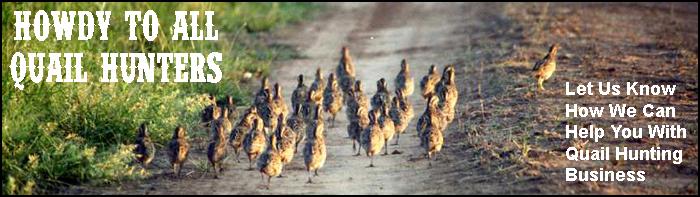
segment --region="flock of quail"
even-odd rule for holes
[[[209,97],[211,102],[201,113],[202,125],[211,129],[207,153],[210,164],[210,169],[214,169],[214,178],[218,178],[218,174],[224,170],[223,161],[227,155],[227,145],[233,149],[236,160],[240,162],[239,155],[242,151],[247,155],[249,162],[249,170],[258,169],[263,179],[267,176],[267,186],[269,190],[271,176],[281,176],[285,166],[290,163],[302,144],[302,154],[309,177],[307,183],[312,183],[312,176],[318,176],[318,170],[323,167],[326,159],[326,146],[324,128],[324,112],[329,114],[328,122],[334,126],[337,113],[345,106],[348,120],[347,133],[353,144],[353,151],[359,156],[363,148],[370,161],[369,167],[374,167],[373,158],[383,150],[385,155],[389,154],[388,143],[395,137],[394,145],[398,145],[400,135],[404,133],[414,115],[413,106],[407,97],[414,93],[414,80],[410,73],[410,68],[405,59],[401,61],[401,71],[395,76],[393,96],[388,88],[386,80],[382,78],[376,82],[376,92],[370,99],[365,95],[361,81],[355,79],[355,69],[347,47],[342,47],[340,60],[335,72],[329,74],[326,80],[318,67],[311,86],[305,86],[303,74],[298,76],[298,84],[291,96],[292,111],[290,112],[284,98],[279,84],[274,84],[271,90],[266,77],[262,79],[260,88],[255,95],[253,104],[238,117],[233,99],[229,95],[223,100],[216,101],[213,95]],[[436,66],[432,64],[428,74],[420,80],[420,93],[427,104],[425,110],[418,120],[416,126],[417,135],[431,167],[431,161],[441,149],[444,143],[443,132],[455,117],[455,108],[459,95],[455,78],[455,69],[453,65],[447,65],[440,75]],[[190,146],[186,139],[186,130],[182,127],[177,127],[168,146],[168,153],[175,175],[179,176]],[[147,126],[144,122],[138,130],[135,153],[139,162],[146,166],[152,161],[156,149],[147,134]],[[554,70],[556,52],[559,46],[554,43],[546,57],[535,64],[535,77],[541,90],[543,81],[550,77]],[[236,116],[239,120],[236,125],[231,124]]]

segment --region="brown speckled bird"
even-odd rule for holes
[[[271,177],[275,176],[279,176],[282,172],[283,167],[282,156],[278,148],[277,139],[275,136],[271,136],[268,144],[266,150],[262,153],[257,161],[257,167],[264,182],[264,175],[268,176],[266,187],[269,191],[270,185]]]
[[[229,145],[233,148],[237,162],[240,162],[239,157],[240,153],[243,148],[244,144],[243,143],[245,138],[247,134],[253,127],[254,122],[259,122],[259,125],[264,125],[262,118],[258,115],[256,107],[252,106],[246,110],[240,120],[233,129],[230,134],[229,141]]]
[[[295,155],[298,149],[300,142],[305,139],[306,135],[306,122],[302,113],[301,110],[302,109],[301,104],[297,104],[295,108],[295,109],[291,115],[286,121],[286,125],[295,133],[296,133],[296,138],[294,151]]]
[[[148,125],[144,121],[140,126],[137,132],[136,141],[135,140],[136,148],[133,150],[136,155],[136,160],[141,163],[144,168],[147,168],[152,161],[155,155],[156,151],[155,146],[150,137],[148,133]]]
[[[284,116],[278,114],[278,128],[276,129],[275,136],[278,140],[277,141],[277,147],[278,151],[281,156],[281,160],[284,166],[290,164],[292,160],[296,151],[296,145],[297,133],[292,130],[292,128],[288,127],[285,122]],[[283,177],[281,173],[278,177]]]
[[[312,96],[316,94],[316,90],[312,89],[310,89],[307,95],[307,99],[302,108],[302,112],[306,121],[306,124],[309,125],[314,119],[314,112],[315,112],[317,108],[322,109],[323,108],[322,103],[322,99],[315,98]]]
[[[254,106],[259,107],[265,106],[262,104],[265,103],[267,99],[267,92],[269,92],[271,91],[269,87],[269,82],[267,77],[265,77],[261,79],[261,85],[260,89],[256,92],[254,102]],[[256,109],[260,112],[261,110],[260,108]]]
[[[435,65],[431,65],[429,69],[429,71],[427,75],[423,77],[420,83],[422,97],[427,100],[430,96],[434,94],[435,87],[439,81],[440,79],[439,72],[438,74],[436,69],[437,69]]]
[[[322,109],[317,108],[314,114],[314,120],[307,128],[307,138],[304,150],[304,161],[309,177],[307,183],[313,183],[311,177],[311,171],[314,171],[314,176],[318,176],[318,170],[324,166],[326,158],[326,149],[324,133],[324,125],[322,115]]]
[[[275,114],[283,114],[285,118],[289,113],[289,109],[282,95],[283,93],[281,89],[281,87],[278,83],[274,83],[274,90],[275,90],[272,103],[273,109]]]
[[[459,94],[455,81],[454,65],[450,65],[446,67],[441,80],[436,88],[436,94],[440,100],[439,106],[444,114],[448,125],[454,119],[456,111],[455,108],[458,100]]]
[[[338,66],[336,70],[337,76],[339,79],[339,83],[341,88],[345,94],[348,94],[354,83],[355,79],[355,70],[353,62],[351,57],[349,53],[349,49],[346,47],[342,47],[341,52],[341,57]]]
[[[406,96],[411,96],[414,90],[414,80],[410,72],[410,67],[405,58],[401,62],[401,69],[397,75],[394,82],[395,88],[395,89],[400,90],[402,90]]]
[[[552,75],[556,69],[556,58],[557,52],[560,47],[558,43],[554,43],[550,48],[546,56],[542,59],[537,61],[534,65],[532,70],[534,71],[534,76],[537,82],[538,90],[545,90],[543,86],[544,81],[549,79]]]
[[[315,79],[313,83],[311,85],[309,89],[309,91],[313,90],[314,92],[315,93],[310,96],[316,101],[320,101],[322,104],[323,95],[325,88],[326,83],[321,72],[321,68],[317,68],[315,75]]]
[[[324,92],[324,97],[323,102],[324,110],[330,114],[329,118],[331,122],[331,126],[335,128],[335,119],[336,115],[341,109],[343,105],[343,92],[339,87],[334,73],[330,73],[328,79],[328,83]]]
[[[297,86],[293,92],[291,97],[292,107],[302,106],[306,101],[307,94],[308,90],[308,88],[304,83],[304,77],[301,73],[297,78],[298,83]],[[296,111],[296,109],[292,109],[292,111]]]
[[[168,154],[171,164],[173,168],[173,174],[178,177],[181,175],[182,166],[187,159],[190,146],[189,142],[188,144],[185,128],[179,125],[175,130],[173,134],[172,138],[168,146],[169,150],[168,149]]]
[[[380,113],[381,113],[379,109],[373,109],[369,114],[370,123],[366,129],[362,132],[361,137],[361,144],[363,148],[364,148],[366,152],[366,156],[370,157],[370,163],[369,167],[374,167],[373,162],[374,155],[375,155],[381,151],[385,144],[384,137],[384,132],[380,126],[379,119]]]
[[[421,141],[421,147],[426,150],[429,162],[429,166],[433,166],[430,160],[433,155],[440,151],[444,142],[443,135],[444,125],[444,120],[440,119],[444,117],[440,113],[438,107],[439,98],[432,96],[429,100],[428,105],[426,109],[426,113],[424,113],[425,119],[423,117],[419,121],[419,130]]]
[[[229,121],[232,122],[238,117],[238,112],[237,112],[235,103],[232,96],[231,95],[227,95],[223,100],[218,100],[217,102],[217,106],[219,106],[225,108],[228,112]]]
[[[357,80],[351,90],[348,99],[346,113],[348,117],[350,123],[347,128],[348,135],[353,143],[353,151],[357,151],[356,152],[355,156],[359,156],[361,151],[361,147],[356,146],[360,144],[361,133],[369,124],[368,111],[369,113],[369,102],[366,96],[364,95],[362,86],[361,81]]]
[[[222,126],[224,130],[225,134],[229,134],[232,131],[233,127],[232,123],[230,122],[229,115],[229,110],[222,106],[223,107],[219,107],[220,110],[222,115],[220,117],[213,121],[214,122],[217,124]]]
[[[210,165],[214,170],[214,178],[218,179],[218,174],[223,172],[223,162],[226,156],[226,138],[225,131],[222,125],[216,123],[212,123],[212,129],[214,134],[211,139],[207,150],[207,156],[211,165]]]
[[[413,107],[408,98],[404,95],[402,90],[396,90],[396,96],[392,100],[392,106],[390,111],[390,115],[396,127],[396,142],[393,144],[398,146],[399,142],[400,134],[404,133],[414,115]]]
[[[383,107],[387,107],[388,108],[390,104],[390,100],[391,96],[387,88],[386,84],[386,80],[382,77],[381,79],[377,81],[377,88],[376,92],[372,98],[371,99],[371,103],[372,109],[379,109]]]
[[[267,143],[267,136],[264,131],[264,126],[261,121],[253,121],[253,125],[251,129],[246,136],[243,143],[244,145],[244,149],[248,155],[249,163],[249,170],[253,170],[252,163],[258,159],[259,155],[265,151]]]
[[[270,133],[272,133],[276,127],[277,123],[277,114],[274,112],[276,111],[275,107],[273,103],[274,101],[272,92],[268,89],[269,90],[265,90],[265,101],[264,101],[258,105],[258,111],[264,123],[264,128],[266,135],[270,135]]]
[[[385,152],[384,155],[388,155],[388,143],[393,137],[396,133],[396,129],[395,124],[391,118],[389,112],[390,111],[388,107],[381,107],[380,110],[381,110],[379,120],[380,128],[382,129],[383,133],[385,148]]]
[[[439,98],[434,95],[428,99],[425,111],[424,112],[419,119],[416,125],[416,130],[422,146],[425,144],[425,136],[427,132],[427,128],[430,126],[439,130],[443,130],[444,126],[446,123],[446,118],[444,114],[440,109],[438,105],[439,105]]]
[[[220,110],[218,106],[215,98],[214,95],[210,94],[209,96],[209,100],[210,104],[203,109],[200,116],[201,118],[201,122],[204,127],[210,127],[211,120],[212,121],[218,119],[220,115]]]

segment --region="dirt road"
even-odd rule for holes
[[[446,64],[454,63],[465,45],[465,38],[479,30],[478,26],[482,25],[482,21],[489,21],[483,12],[496,13],[502,12],[490,10],[498,6],[475,4],[437,4],[349,3],[329,5],[329,9],[315,20],[278,32],[273,42],[296,46],[303,58],[275,63],[270,76],[271,83],[281,83],[287,101],[296,84],[296,76],[301,73],[305,74],[308,86],[313,79],[314,69],[321,67],[325,77],[336,68],[341,46],[349,46],[355,64],[357,78],[365,84],[365,93],[370,97],[376,90],[375,82],[384,76],[389,82],[389,87],[393,90],[393,80],[400,68],[401,59],[406,58],[411,66],[412,74],[416,81],[416,86],[431,64],[438,65],[440,70]],[[228,168],[220,178],[202,177],[196,173],[179,180],[160,175],[136,184],[128,184],[99,193],[180,194],[405,194],[428,193],[461,193],[453,188],[459,188],[462,192],[476,186],[459,186],[447,184],[444,178],[459,174],[461,179],[469,179],[464,173],[455,173],[453,165],[465,165],[465,163],[449,163],[449,156],[444,156],[430,169],[426,160],[422,158],[423,150],[418,147],[418,139],[415,135],[415,122],[426,106],[416,92],[410,98],[417,114],[405,134],[400,139],[400,146],[390,146],[390,151],[397,149],[404,153],[376,157],[374,168],[367,168],[370,159],[365,156],[353,156],[351,141],[347,137],[346,127],[348,123],[343,110],[339,113],[335,127],[326,126],[328,158],[318,177],[314,177],[315,184],[306,184],[307,174],[300,151],[285,171],[286,178],[273,178],[271,190],[265,190],[259,172],[246,170],[248,161],[242,158],[240,164],[231,159],[227,161]],[[189,159],[207,161],[201,149]],[[492,184],[480,189],[490,189],[499,187]],[[185,170],[194,171],[194,167],[185,166]],[[470,28],[475,32],[464,32]]]
[[[679,17],[657,5],[644,6],[606,5],[602,10],[594,5],[586,5],[601,13],[586,15],[587,11],[574,11],[581,5],[448,3],[345,3],[328,5],[328,9],[315,19],[275,33],[269,43],[294,46],[302,58],[276,62],[270,75],[271,83],[280,83],[288,103],[299,73],[304,74],[308,86],[313,79],[315,69],[320,67],[325,77],[335,71],[342,46],[348,46],[356,66],[357,79],[362,80],[367,97],[376,91],[375,82],[382,77],[387,79],[391,91],[402,58],[408,59],[416,85],[432,63],[442,68],[445,64],[457,64],[456,79],[460,92],[456,119],[445,132],[446,142],[438,161],[430,169],[415,136],[415,122],[426,106],[416,93],[410,96],[416,115],[400,141],[400,146],[390,146],[390,151],[397,149],[404,153],[376,157],[374,168],[368,168],[369,160],[366,156],[353,156],[351,141],[347,137],[346,127],[348,123],[343,110],[337,116],[335,128],[326,123],[327,161],[312,184],[306,184],[307,176],[301,154],[297,154],[284,173],[286,178],[273,178],[271,190],[266,190],[258,172],[247,170],[247,159],[237,163],[232,158],[226,161],[227,170],[217,179],[200,174],[207,162],[203,145],[195,146],[188,163],[183,168],[188,175],[180,179],[170,178],[168,168],[163,167],[151,178],[123,184],[115,188],[79,189],[67,193],[130,194],[488,194],[563,193],[567,194],[600,193],[610,194],[631,193],[648,194],[697,193],[697,161],[674,166],[639,163],[612,164],[603,163],[567,163],[559,147],[573,146],[578,142],[562,139],[555,131],[567,122],[559,114],[561,103],[574,101],[570,98],[560,98],[563,81],[578,81],[626,74],[621,81],[654,76],[651,82],[668,81],[681,85],[682,94],[673,98],[680,101],[682,116],[671,121],[685,124],[690,128],[697,128],[697,112],[697,76],[685,70],[697,70],[697,57],[691,51],[697,52],[697,22],[683,16],[697,16],[697,10],[678,10]],[[648,181],[643,183],[563,182],[563,168],[570,165],[592,165],[613,168],[646,169],[655,173],[661,165],[665,171],[651,178],[661,181]],[[565,49],[558,61],[562,65],[551,83],[554,91],[536,98],[528,88],[531,79],[528,73],[534,59],[539,58],[550,42],[564,43]],[[676,61],[679,77],[669,77],[654,69],[666,67],[647,66],[640,69],[627,61],[629,55],[634,55],[636,50],[643,61],[634,58],[634,62],[654,62],[650,65]],[[689,160],[697,160],[697,136],[671,144],[687,151]],[[608,31],[600,37],[598,28],[605,28],[592,21],[602,21],[613,27],[637,24],[624,31]],[[654,16],[660,20],[676,21],[659,27],[660,22],[640,20],[641,16]],[[668,34],[665,28],[678,28],[689,34]],[[605,58],[625,63],[612,64],[598,61]],[[653,48],[661,55],[644,55]],[[636,17],[616,16],[622,12]],[[617,39],[635,35],[633,40]],[[669,104],[670,100],[657,100]],[[593,102],[598,99],[580,101]]]

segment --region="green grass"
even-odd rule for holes
[[[250,91],[238,84],[243,73],[259,71],[266,75],[272,61],[281,56],[290,56],[288,52],[277,46],[268,46],[257,39],[257,35],[306,18],[319,7],[315,4],[304,3],[40,3],[2,3],[2,49],[2,158],[3,194],[50,193],[61,186],[87,183],[98,184],[111,183],[142,177],[141,173],[128,163],[134,158],[131,152],[137,126],[144,121],[150,121],[150,134],[156,143],[165,144],[172,130],[178,125],[185,125],[191,132],[198,121],[199,112],[206,103],[205,93],[212,93],[221,98],[228,94],[240,105],[249,104]],[[195,52],[200,53],[221,52],[224,58],[220,65],[224,76],[219,83],[100,83],[102,61],[99,54],[105,52]],[[14,17],[12,10],[50,10],[112,10],[108,41],[93,40],[77,41],[77,28],[73,28],[73,41],[56,41],[53,32],[44,43],[34,39],[30,41],[14,41]],[[28,77],[22,82],[26,88],[22,91],[14,88],[9,66],[13,52],[69,52],[84,53],[82,65],[89,76],[89,83],[32,83]],[[174,22],[174,10],[215,10],[214,23],[220,34],[218,41],[171,41],[172,29],[167,27]],[[155,41],[150,43],[141,38],[137,41],[128,41],[128,24],[124,20],[124,10],[143,10],[153,9],[158,15],[161,32]],[[199,18],[201,25],[204,18],[202,13]],[[99,29],[95,29],[95,37],[99,36]],[[160,78],[157,68],[155,79]]]

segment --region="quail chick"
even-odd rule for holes
[[[265,135],[269,135],[276,128],[277,122],[277,115],[275,112],[275,107],[273,103],[274,100],[270,90],[266,90],[265,93],[265,97],[266,97],[265,101],[261,103],[258,107],[258,111],[263,120],[264,124]]]
[[[221,100],[217,101],[217,106],[220,106],[224,108],[228,111],[228,118],[230,122],[233,122],[234,119],[238,117],[237,111],[236,110],[236,106],[233,100],[233,97],[229,95],[227,95],[224,100]]]
[[[340,86],[343,92],[347,94],[349,93],[354,84],[355,78],[355,70],[353,62],[351,57],[349,53],[349,49],[346,47],[342,47],[341,52],[341,57],[339,61],[339,64],[336,70],[337,75],[339,79]]]
[[[370,163],[369,167],[374,167],[373,162],[373,156],[380,152],[384,145],[384,133],[380,126],[379,119],[380,113],[381,113],[379,109],[375,109],[369,112],[369,117],[370,123],[366,129],[362,132],[361,137],[361,146],[365,149],[367,157],[370,157]]]
[[[220,110],[222,115],[217,119],[213,121],[217,124],[222,126],[225,132],[225,134],[229,134],[233,128],[233,126],[229,118],[229,109],[228,111],[225,107],[221,107],[219,108]]]
[[[275,176],[279,176],[282,172],[283,167],[282,156],[278,148],[277,143],[277,139],[275,136],[271,136],[268,144],[266,150],[262,153],[257,161],[257,167],[264,182],[264,175],[268,176],[266,187],[269,191],[270,185],[271,177]]]
[[[296,104],[298,105],[294,108],[295,110],[290,117],[286,120],[286,124],[296,135],[295,145],[294,152],[296,154],[299,145],[301,141],[305,139],[306,135],[306,122],[302,113],[301,112],[301,108],[302,110],[301,104]]]
[[[396,128],[394,123],[390,116],[389,112],[389,108],[385,107],[381,107],[383,108],[380,108],[381,112],[379,119],[380,128],[382,129],[383,133],[385,148],[385,152],[384,155],[388,155],[388,142],[392,139],[396,132]]]
[[[557,52],[560,47],[558,43],[554,43],[550,48],[546,56],[542,59],[537,61],[534,65],[532,70],[534,71],[534,76],[537,82],[538,90],[545,90],[543,86],[544,81],[549,79],[552,75],[556,69],[556,58]]]
[[[310,89],[307,95],[307,99],[302,108],[302,112],[303,112],[306,123],[308,126],[314,119],[314,112],[318,109],[322,109],[322,99],[316,99],[312,96],[316,94],[316,90],[312,89]]]
[[[427,129],[429,126],[435,128],[438,130],[443,130],[446,123],[446,118],[444,114],[438,106],[439,100],[437,96],[433,95],[428,99],[425,111],[424,112],[419,119],[416,125],[416,130],[421,143],[420,144],[422,147],[426,142],[424,137],[427,133]]]
[[[301,73],[298,77],[298,84],[294,91],[293,92],[291,97],[292,107],[302,106],[306,101],[307,94],[308,90],[308,88],[304,83],[304,77]],[[296,108],[291,110],[296,111]]]
[[[377,81],[377,90],[375,94],[372,98],[371,101],[372,109],[381,109],[381,107],[387,107],[388,109],[390,102],[390,95],[387,88],[385,79],[381,77],[381,79]]]
[[[396,96],[392,100],[392,107],[390,111],[390,115],[396,127],[396,140],[395,145],[398,145],[399,143],[400,134],[404,133],[408,126],[411,119],[413,118],[414,114],[413,106],[408,99],[403,93],[403,91],[399,89],[400,90],[396,90]]]
[[[434,94],[435,87],[439,81],[440,77],[436,69],[437,69],[435,65],[431,65],[429,69],[429,71],[427,75],[423,77],[420,83],[422,97],[427,100],[430,96]]]
[[[133,150],[136,155],[136,160],[140,163],[146,169],[153,159],[156,151],[155,146],[150,137],[148,133],[148,128],[147,123],[142,123],[139,128],[137,134],[135,143],[137,147]]]
[[[267,100],[267,94],[269,94],[270,90],[269,86],[269,82],[267,77],[265,77],[261,79],[261,88],[256,92],[254,102],[254,106],[258,107],[262,107]],[[261,108],[256,109],[260,112],[261,110]]]
[[[284,165],[288,165],[292,160],[296,151],[296,143],[297,133],[292,130],[292,128],[288,127],[285,122],[284,116],[280,114],[278,117],[278,121],[279,123],[275,133],[275,137],[278,138],[277,143],[277,147],[278,151],[281,156],[281,160]],[[282,177],[281,173],[279,176]]]
[[[335,119],[337,113],[341,110],[343,103],[343,93],[339,87],[334,73],[329,73],[328,83],[324,92],[323,104],[325,111],[332,115],[329,117],[331,122],[331,126],[334,127]]]
[[[317,68],[315,75],[315,77],[316,77],[314,81],[311,85],[309,89],[309,91],[313,90],[314,92],[315,93],[311,95],[311,98],[316,101],[320,101],[322,104],[323,95],[323,91],[324,93],[326,83],[321,72],[321,68]]]
[[[190,146],[186,138],[186,132],[183,126],[178,126],[174,132],[171,140],[168,147],[169,147],[168,155],[171,163],[173,167],[173,173],[179,177],[181,173],[182,166],[187,159]]]
[[[264,131],[264,126],[261,121],[253,121],[253,126],[247,134],[243,142],[244,146],[244,150],[246,151],[249,161],[249,170],[253,170],[252,163],[258,159],[259,155],[265,151],[267,143],[267,136]]]
[[[209,98],[210,104],[204,108],[200,115],[201,119],[201,123],[202,123],[204,127],[210,127],[211,120],[212,121],[218,119],[220,115],[220,110],[215,99],[214,95],[209,94]]]
[[[244,140],[248,132],[252,129],[255,122],[258,122],[259,125],[264,125],[262,118],[258,115],[256,107],[252,106],[246,110],[240,120],[232,130],[228,139],[228,142],[234,151],[237,162],[240,162],[239,157],[240,153],[243,148],[244,144]]]
[[[207,155],[212,168],[214,169],[214,178],[218,178],[219,173],[223,172],[223,161],[226,156],[226,137],[225,132],[223,126],[216,123],[212,124],[213,133],[215,133],[209,143],[207,151]]]
[[[285,115],[282,117],[285,117],[289,114],[289,110],[287,105],[283,98],[282,93],[281,86],[277,83],[274,84],[275,93],[272,99],[273,99],[272,105],[273,107],[273,112],[276,114],[281,114]]]
[[[404,92],[406,96],[410,96],[413,93],[414,89],[414,80],[410,73],[410,69],[409,65],[404,58],[401,63],[401,69],[397,75],[394,82],[395,86],[395,89],[400,90]]]
[[[436,93],[440,101],[439,105],[446,116],[446,120],[448,124],[454,119],[456,113],[455,109],[459,94],[456,84],[454,80],[454,67],[451,65],[446,68],[441,81],[436,89]]]
[[[364,95],[361,82],[358,80],[352,88],[348,98],[349,102],[347,103],[348,107],[346,111],[347,116],[350,123],[347,128],[348,135],[353,143],[353,151],[356,151],[355,157],[360,155],[361,148],[356,145],[360,145],[360,140],[362,131],[369,125],[368,113],[369,107],[369,103],[368,99]]]
[[[432,166],[431,160],[432,156],[438,153],[441,149],[444,143],[443,132],[442,120],[439,120],[439,117],[433,117],[433,115],[438,113],[432,112],[428,114],[430,121],[428,121],[423,131],[422,141],[421,145],[426,151],[429,162],[429,166]],[[434,102],[429,105],[433,105],[430,110],[432,111],[437,108],[434,105],[438,105]],[[437,99],[434,96],[431,100]]]
[[[324,133],[324,125],[322,115],[322,109],[317,108],[314,114],[314,120],[307,128],[307,138],[303,153],[304,153],[304,161],[309,177],[307,183],[313,183],[311,177],[311,171],[314,171],[314,175],[318,177],[318,170],[323,167],[326,159],[326,149]]]

